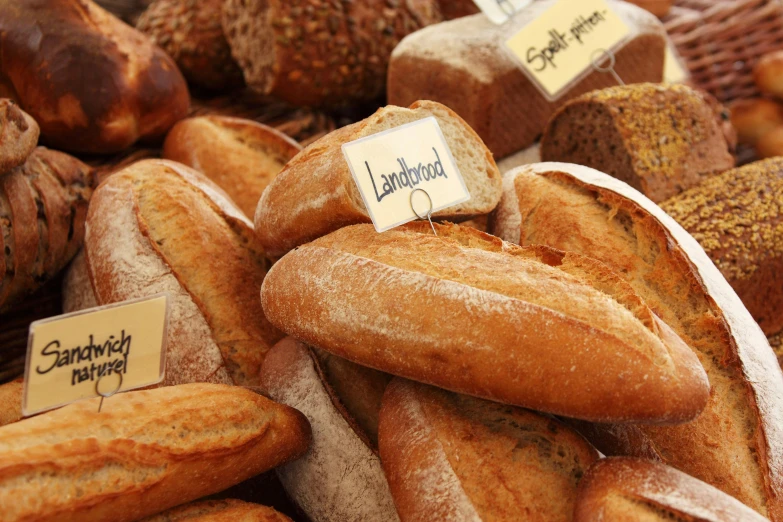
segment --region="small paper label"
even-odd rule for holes
[[[519,61],[524,71],[548,99],[556,100],[570,83],[575,81],[592,66],[595,55],[599,50],[612,51],[632,34],[631,28],[610,7],[605,0],[560,0],[538,17],[506,40],[505,45],[515,59]]]
[[[432,213],[468,200],[470,196],[458,168],[435,117],[429,117],[341,145],[342,150],[377,232],[382,232],[416,219],[411,200],[411,193],[417,189],[424,190],[432,201]],[[419,216],[425,216],[430,209],[429,201],[422,193],[421,198],[413,197]]]
[[[23,414],[27,416],[65,405],[78,400],[99,396],[97,384],[100,379],[100,392],[105,395],[115,390],[125,391],[158,383],[163,379],[165,364],[166,334],[169,311],[167,294],[160,294],[152,297],[99,307],[34,322],[30,325],[24,383]]]
[[[500,25],[504,23],[516,13],[520,11],[532,3],[532,0],[473,0],[482,12],[495,24]]]
[[[665,54],[664,71],[664,83],[684,83],[688,78],[688,74],[682,66],[677,56],[670,45],[667,45]]]

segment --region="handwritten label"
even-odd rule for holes
[[[363,200],[377,231],[382,232],[416,219],[411,203],[411,192],[417,189],[425,190],[432,200],[432,213],[468,200],[470,196],[458,168],[435,117],[429,117],[341,145],[342,150]],[[429,202],[422,203],[414,197],[417,212],[423,217],[429,209]]]
[[[677,55],[670,45],[667,45],[665,54],[664,69],[664,83],[682,83],[686,81],[689,75],[681,64]]]
[[[570,84],[578,79],[591,68],[593,53],[600,49],[611,51],[625,41],[632,33],[631,28],[609,6],[605,0],[560,0],[538,17],[506,40],[505,45],[510,54],[522,64],[522,69],[549,100],[556,100]]]
[[[122,384],[118,391],[126,391],[161,382],[165,366],[166,333],[169,311],[167,293],[147,298],[104,306],[33,322],[30,326],[25,374],[25,384],[22,413],[27,416],[68,404],[75,401],[99,396],[96,390],[98,381],[102,379],[100,390],[105,394],[117,388],[121,378]]]
[[[495,24],[500,25],[504,23],[516,13],[520,11],[532,3],[532,0],[473,0],[482,12]]]

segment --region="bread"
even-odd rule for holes
[[[598,520],[652,522],[688,521],[711,522],[732,522],[737,521],[762,522],[766,519],[731,497],[705,483],[667,466],[647,460],[627,458],[610,458],[599,461],[590,468],[580,484],[574,516],[574,522],[590,522]]]
[[[405,106],[417,100],[433,100],[448,106],[463,118],[478,134],[497,159],[533,145],[556,108],[572,98],[595,89],[616,85],[616,80],[609,74],[591,72],[555,102],[548,102],[503,46],[505,40],[554,4],[554,0],[535,1],[503,26],[494,25],[483,13],[427,27],[407,37],[395,48],[390,61],[388,79],[388,104]],[[666,42],[665,31],[658,20],[651,14],[631,4],[609,0],[612,9],[638,32],[616,55],[616,71],[626,83],[662,82]]]
[[[780,272],[783,267],[783,212],[780,207],[783,196],[783,158],[772,158],[727,171],[661,204],[662,208],[696,239],[716,265],[766,334],[771,334],[783,330],[783,277]]]
[[[309,348],[293,339],[287,338],[278,343],[269,353],[262,368],[262,385],[273,399],[303,412],[310,422],[313,432],[313,444],[302,458],[278,469],[277,473],[289,495],[311,520],[322,522],[390,522],[398,519],[377,452],[377,418],[380,407],[380,398],[388,379],[378,372],[345,362],[334,364],[337,357],[331,356],[324,365]],[[369,411],[374,417],[367,432],[358,424],[353,413],[357,412]],[[332,384],[339,383],[344,387],[355,386],[357,381],[370,384],[339,396]],[[370,408],[360,406],[347,409],[363,398],[361,391],[370,391],[365,397],[373,403]],[[327,379],[327,371],[337,366],[343,371],[337,378]],[[368,437],[371,431],[374,435],[374,442]]]
[[[414,103],[409,109],[390,106],[382,108],[366,119],[333,132],[313,143],[290,161],[264,192],[255,215],[256,234],[269,255],[279,256],[296,247],[347,225],[372,222],[341,150],[343,144],[405,124],[432,116],[436,118],[471,196],[470,200],[432,214],[441,219],[465,218],[490,212],[498,202],[501,188],[501,177],[492,156],[476,134],[450,109],[435,102],[422,101]]]
[[[185,166],[165,160],[142,160],[108,177],[96,191],[88,213],[83,266],[76,265],[77,274],[66,278],[65,304],[102,305],[166,292],[170,294],[171,315],[168,329],[165,385],[202,381],[254,385],[258,384],[260,365],[267,350],[284,335],[265,321],[258,294],[268,263],[253,235],[250,222],[220,189],[201,175]]]
[[[176,124],[167,135],[163,148],[163,157],[185,164],[200,171],[226,191],[244,213],[252,219],[263,191],[291,158],[301,150],[301,146],[277,130],[251,120],[221,116],[203,116],[183,120]]]
[[[0,4],[0,91],[5,90],[38,122],[44,142],[54,148],[83,153],[111,153],[125,149],[140,138],[151,139],[163,135],[172,124],[186,115],[189,104],[187,85],[173,61],[147,38],[89,0],[16,0]]]
[[[230,48],[223,33],[221,22],[223,0],[154,0],[139,18],[135,27],[147,36],[173,58],[187,80],[193,84],[212,90],[221,90],[239,87],[243,84],[241,69],[231,56]]]
[[[17,421],[23,418],[21,409],[24,387],[22,377],[17,379],[0,385],[0,427]]]
[[[562,415],[594,420],[681,422],[694,418],[707,400],[706,378],[695,356],[614,273],[590,259],[544,248],[521,249],[468,227],[436,224],[437,238],[427,222],[411,224],[378,234],[371,225],[349,226],[288,253],[273,266],[262,285],[261,298],[265,314],[273,324],[293,337],[365,366],[464,393]]]
[[[779,51],[764,54],[753,67],[753,77],[757,86],[762,93],[781,99],[783,99],[783,52]]]
[[[382,460],[401,522],[441,520],[571,522],[578,483],[589,466],[598,459],[598,452],[576,433],[556,420],[525,410],[448,392],[397,378],[388,387],[382,402],[379,440]]]
[[[99,399],[86,400],[0,428],[0,502],[4,507],[3,519],[7,521],[36,520],[130,522],[221,490],[300,456],[308,447],[310,440],[309,424],[301,413],[241,387],[199,383],[119,394],[104,401],[102,411],[98,412]]]
[[[449,20],[478,13],[481,11],[476,4],[471,0],[439,0],[439,7],[444,20]]]
[[[291,522],[289,518],[269,507],[233,499],[225,500],[210,500],[193,502],[145,519],[141,522]]]
[[[737,131],[739,142],[743,144],[754,146],[761,137],[776,127],[783,126],[783,105],[773,100],[765,98],[737,99],[730,104],[731,116],[731,122]]]
[[[783,125],[774,128],[761,136],[755,145],[755,150],[759,158],[770,158],[783,155]]]
[[[761,330],[694,238],[648,199],[616,179],[589,168],[569,164],[543,163],[511,171],[504,177],[504,195],[490,228],[498,236],[523,245],[542,244],[590,255],[614,268],[661,318],[675,330],[700,359],[710,379],[711,393],[707,407],[694,422],[671,427],[596,425],[586,435],[605,455],[621,454],[657,458],[728,493],[773,520],[783,520],[783,504],[780,499],[783,486],[779,472],[783,465],[783,377]]]
[[[673,4],[673,0],[627,0],[650,12],[660,18],[666,16]]]
[[[727,141],[712,107],[701,93],[684,85],[661,85],[648,83],[615,87],[589,93],[572,100],[559,109],[548,123],[541,141],[541,160],[580,164],[594,168],[624,181],[657,203],[695,185],[712,174],[734,167],[734,159],[729,151]]]
[[[404,36],[429,24],[441,21],[436,0],[408,0],[402,2],[383,0],[365,0],[361,2],[336,2],[325,0],[290,1],[276,0],[224,0],[222,24],[233,55],[242,69],[247,86],[264,94],[271,94],[294,105],[342,105],[351,101],[375,99],[383,93],[389,56],[396,45]]]
[[[40,130],[36,122],[26,113],[19,108],[12,100],[5,98],[0,98],[0,176],[11,169],[24,163],[27,158],[33,151],[37,144]]]
[[[94,180],[94,171],[82,162],[64,153],[37,147],[23,164],[0,176],[0,252],[3,256],[3,276],[0,280],[0,312],[5,311],[31,293],[62,270],[76,253],[83,242],[85,218]]]

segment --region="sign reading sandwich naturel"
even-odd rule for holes
[[[435,117],[428,117],[344,144],[342,150],[366,207],[377,231],[382,232],[411,221],[418,217],[467,201],[470,197],[464,181]],[[418,189],[424,190],[431,200],[431,207],[427,199],[411,198],[412,193]]]

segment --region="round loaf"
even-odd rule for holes
[[[208,500],[195,502],[178,507],[145,519],[140,522],[292,522],[289,518],[269,507],[233,499],[224,500]]]
[[[751,99],[737,100],[730,104],[731,122],[737,132],[739,143],[754,146],[761,137],[776,127],[783,126],[783,105],[773,100],[765,98],[755,98]]]
[[[778,156],[783,156],[783,123],[781,125],[770,130],[761,136],[755,144],[755,148],[757,155],[761,158],[772,158]]]
[[[767,54],[761,57],[754,67],[753,72],[754,81],[761,92],[765,94],[773,96],[779,99],[783,99],[783,51],[776,51]]]
[[[0,175],[24,163],[27,158],[33,151],[37,144],[40,130],[37,124],[30,115],[21,110],[13,100],[0,97]]]

